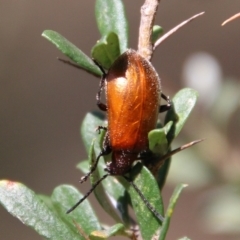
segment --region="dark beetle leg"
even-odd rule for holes
[[[101,130],[103,130],[107,131],[107,127],[99,126],[96,128],[96,132],[97,130],[100,135]]]
[[[94,164],[91,168],[90,172],[88,173],[80,179],[80,183],[82,183],[87,180],[88,177],[96,170],[100,157],[107,155],[110,153],[111,153],[112,150],[109,144],[108,143],[108,136],[106,133],[103,145],[103,149],[98,156],[95,163]],[[110,172],[107,172],[106,174],[101,177],[98,181],[93,184],[91,189],[80,199],[77,203],[66,212],[67,214],[71,212],[85,200],[93,191],[106,177],[110,175]],[[98,127],[101,128],[106,129],[103,127]]]
[[[96,160],[94,164],[91,168],[90,170],[85,176],[81,177],[80,181],[78,182],[82,183],[85,182],[92,173],[96,170],[100,157],[107,155],[112,151],[110,147],[108,146],[104,146],[103,150],[101,151]]]
[[[166,94],[161,93],[161,97],[168,103],[166,105],[162,105],[159,107],[159,111],[160,113],[163,112],[167,111],[171,108],[172,104],[170,99],[169,96],[164,95]]]
[[[104,86],[105,85],[106,73],[103,68],[97,61],[93,59],[94,62],[99,68],[102,72],[103,75],[102,75],[99,85],[99,90],[96,96],[97,104],[97,105],[99,108],[99,109],[103,111],[107,111],[107,106],[103,103],[101,101],[101,93]]]

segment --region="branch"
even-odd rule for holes
[[[156,14],[160,0],[145,0],[145,2],[141,8],[141,16],[139,32],[138,51],[139,54],[146,59],[150,60],[152,56],[153,52],[153,45],[151,39],[153,26]]]
[[[239,13],[237,14],[236,14],[223,22],[222,25],[223,26],[229,22],[235,19],[240,17],[240,13]]]
[[[204,14],[204,12],[200,12],[202,13],[197,14],[190,18],[184,21],[172,29],[157,40],[154,45],[153,50],[154,50],[165,40],[170,36],[176,32],[177,31],[184,26],[189,23],[196,18]]]
[[[147,164],[146,164],[148,168],[152,173],[155,177],[156,177],[160,168],[168,158],[169,158],[173,155],[190,147],[206,139],[199,139],[186,144],[171,151],[166,154],[159,159],[157,157],[154,161]]]

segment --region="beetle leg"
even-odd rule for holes
[[[97,106],[98,106],[100,110],[105,111],[107,111],[107,106],[103,103],[101,101],[101,93],[103,88],[105,84],[105,73],[104,73],[100,81],[99,87],[99,91],[97,93],[96,98],[97,102]]]
[[[85,182],[92,173],[96,170],[100,157],[107,155],[110,153],[111,153],[112,150],[108,142],[109,142],[108,139],[108,135],[106,134],[104,139],[103,148],[103,149],[98,156],[95,163],[94,164],[91,168],[90,170],[85,176],[81,177],[80,181],[78,182],[82,183]]]
[[[149,150],[147,150],[140,152],[139,157],[138,156],[137,160],[142,160],[143,162],[146,158],[148,161],[148,159],[153,157],[154,156],[153,152],[148,149]]]
[[[109,140],[108,139],[108,135],[106,134],[103,145],[103,149],[98,156],[95,163],[94,164],[91,168],[91,170],[84,176],[80,179],[80,183],[82,183],[87,180],[88,177],[95,171],[99,161],[100,157],[105,156],[103,155],[108,155],[112,150],[109,144],[108,145]],[[105,178],[111,174],[111,173],[107,171],[107,173],[101,177],[98,181],[94,183],[92,187],[77,203],[66,212],[67,214],[71,212],[85,200],[93,191]],[[105,129],[105,127],[103,127],[99,126],[99,128]]]
[[[104,155],[103,153],[102,155],[102,151],[98,156],[94,164],[91,168],[90,170],[85,176],[81,177],[79,182],[81,183],[85,182],[92,173],[96,170],[100,157]]]
[[[107,127],[99,126],[98,126],[95,131],[98,131],[99,135],[101,131],[102,130],[103,130],[107,131]]]
[[[101,65],[94,59],[93,58],[94,63],[98,66],[102,73],[102,75],[99,85],[99,91],[97,93],[96,98],[97,102],[97,106],[101,109],[99,110],[106,111],[107,111],[107,106],[103,103],[101,101],[101,93],[103,88],[105,84],[106,75],[107,75],[105,71]]]
[[[171,108],[172,104],[170,99],[169,96],[164,95],[166,94],[161,93],[161,96],[167,103],[168,104],[159,106],[159,111],[160,113],[163,112],[167,111]]]

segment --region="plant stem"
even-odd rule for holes
[[[160,0],[145,0],[145,2],[141,8],[141,16],[139,32],[138,51],[139,54],[146,59],[149,60],[151,59],[153,52],[153,45],[151,39],[153,26],[156,14]]]
[[[195,19],[200,16],[204,14],[206,12],[202,12],[198,14],[197,14],[186,20],[181,23],[169,31],[161,37],[156,41],[153,47],[153,51],[154,50],[164,41],[170,36],[176,32],[181,28]]]

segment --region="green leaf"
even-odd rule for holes
[[[82,123],[80,130],[82,138],[85,148],[87,151],[88,152],[93,140],[94,139],[100,136],[99,135],[98,131],[96,131],[97,127],[102,126],[107,124],[105,123],[104,122],[104,114],[100,112],[90,112],[92,113],[87,113]],[[95,148],[97,152],[100,152],[102,147],[98,142],[97,142],[96,141]]]
[[[109,69],[114,62],[118,57],[120,55],[119,42],[118,37],[114,32],[110,32],[107,36],[105,36],[100,40],[97,43],[92,49],[92,56],[103,68],[108,69]]]
[[[37,194],[37,195],[39,198],[40,199],[47,205],[49,209],[56,212],[57,214],[56,210],[57,209],[55,209],[50,197],[42,194]]]
[[[172,100],[172,108],[168,111],[165,119],[165,123],[168,123],[169,121],[173,121],[173,124],[171,128],[167,134],[167,138],[169,143],[170,144],[174,138],[178,135],[185,123],[195,105],[197,100],[198,94],[195,90],[187,88],[181,90],[176,94]]]
[[[165,161],[158,171],[158,174],[156,175],[156,179],[158,183],[159,189],[161,189],[162,190],[165,183],[166,179],[167,178],[171,163],[171,158],[170,158],[166,160]]]
[[[166,212],[165,219],[163,223],[161,233],[159,239],[159,240],[163,240],[166,239],[166,235],[169,227],[172,215],[174,211],[175,206],[180,195],[182,191],[188,185],[184,184],[179,184],[175,189],[170,200],[169,205]]]
[[[129,186],[128,191],[130,195],[132,204],[140,229],[143,239],[151,239],[158,234],[161,229],[161,223],[153,214],[147,207],[136,191],[133,187]],[[133,180],[132,176],[139,172],[139,168],[141,168],[140,172],[134,179],[135,184],[140,190],[149,203],[155,208],[157,212],[163,216],[164,211],[162,198],[161,197],[157,183],[153,176],[147,168],[138,163],[134,167],[131,172],[131,177]],[[125,183],[128,185],[130,184]]]
[[[163,155],[167,152],[168,148],[168,142],[166,138],[166,134],[164,128],[159,128],[161,129],[155,129],[151,131],[148,133],[149,143],[149,149],[155,154],[159,155]]]
[[[162,27],[158,26],[159,25],[155,25],[153,26],[152,39],[152,43],[155,43],[163,33],[164,32]]]
[[[160,190],[164,186],[165,180],[167,176],[169,167],[171,162],[170,159],[164,159],[164,155],[169,151],[169,145],[166,137],[166,133],[168,132],[174,122],[170,121],[162,128],[156,129],[149,132],[148,136],[149,140],[149,147],[150,149],[154,154],[155,155],[147,159],[144,163],[152,173],[155,177],[158,183]]]
[[[78,167],[76,168],[80,170],[85,174],[87,174],[89,171],[89,161],[87,160],[83,160],[79,163],[78,163],[76,167]]]
[[[1,180],[0,183],[0,200],[1,204],[5,207],[7,211],[17,218],[26,225],[31,227],[37,231],[40,235],[48,239],[53,239],[64,240],[68,239],[75,240],[84,239],[79,236],[77,229],[72,230],[69,226],[58,217],[55,212],[48,208],[48,206],[31,190],[22,184],[5,180]]]
[[[166,143],[164,144],[165,139],[161,145],[162,141],[160,140],[158,144],[159,146],[167,146],[166,152],[171,150],[169,148],[173,139],[177,137],[185,123],[196,103],[198,95],[196,91],[188,88],[179,91],[174,97],[172,101],[172,108],[168,112],[165,119],[164,133],[166,134],[166,138],[168,142],[168,147]],[[160,189],[163,187],[166,179],[171,162],[171,158],[167,159],[163,163],[162,158],[163,154],[161,154],[159,158],[155,162],[152,166],[151,170],[156,178]],[[160,150],[164,152],[164,149]]]
[[[127,50],[128,42],[128,25],[125,14],[124,6],[121,0],[96,0],[95,11],[97,23],[100,32],[102,36],[102,37],[107,35],[111,32],[112,32],[116,33],[119,39],[120,47],[120,52],[123,53]]]
[[[90,236],[91,240],[102,240],[107,239],[112,236],[121,235],[126,235],[126,234],[124,230],[125,230],[124,225],[123,225],[119,223],[111,227],[104,230],[98,231],[96,231],[92,232]]]
[[[50,30],[45,30],[42,34],[42,36],[54,44],[60,51],[83,69],[90,73],[96,75],[96,76],[100,76],[103,74],[96,64],[92,61],[93,60],[83,53],[83,52],[57,32]]]
[[[165,135],[170,131],[173,125],[173,121],[167,121],[169,122],[165,123],[164,127]]]
[[[83,196],[77,189],[72,186],[68,185],[62,185],[55,188],[51,197],[53,204],[55,207],[58,213],[64,221],[68,223],[69,227],[76,229],[76,225],[73,225],[74,221],[75,221],[78,226],[81,227],[82,231],[88,235],[93,231],[96,230],[100,230],[101,226],[95,214],[92,209],[92,207],[88,201],[87,199],[83,202],[74,210],[70,213],[66,215],[66,211],[69,209],[80,200]]]
[[[158,128],[153,130],[148,133],[149,144],[149,148],[155,155],[162,156],[166,154],[169,149],[169,146],[168,141],[166,137],[167,134],[170,130],[173,125],[173,123],[174,122],[170,121],[163,127],[158,127]]]

